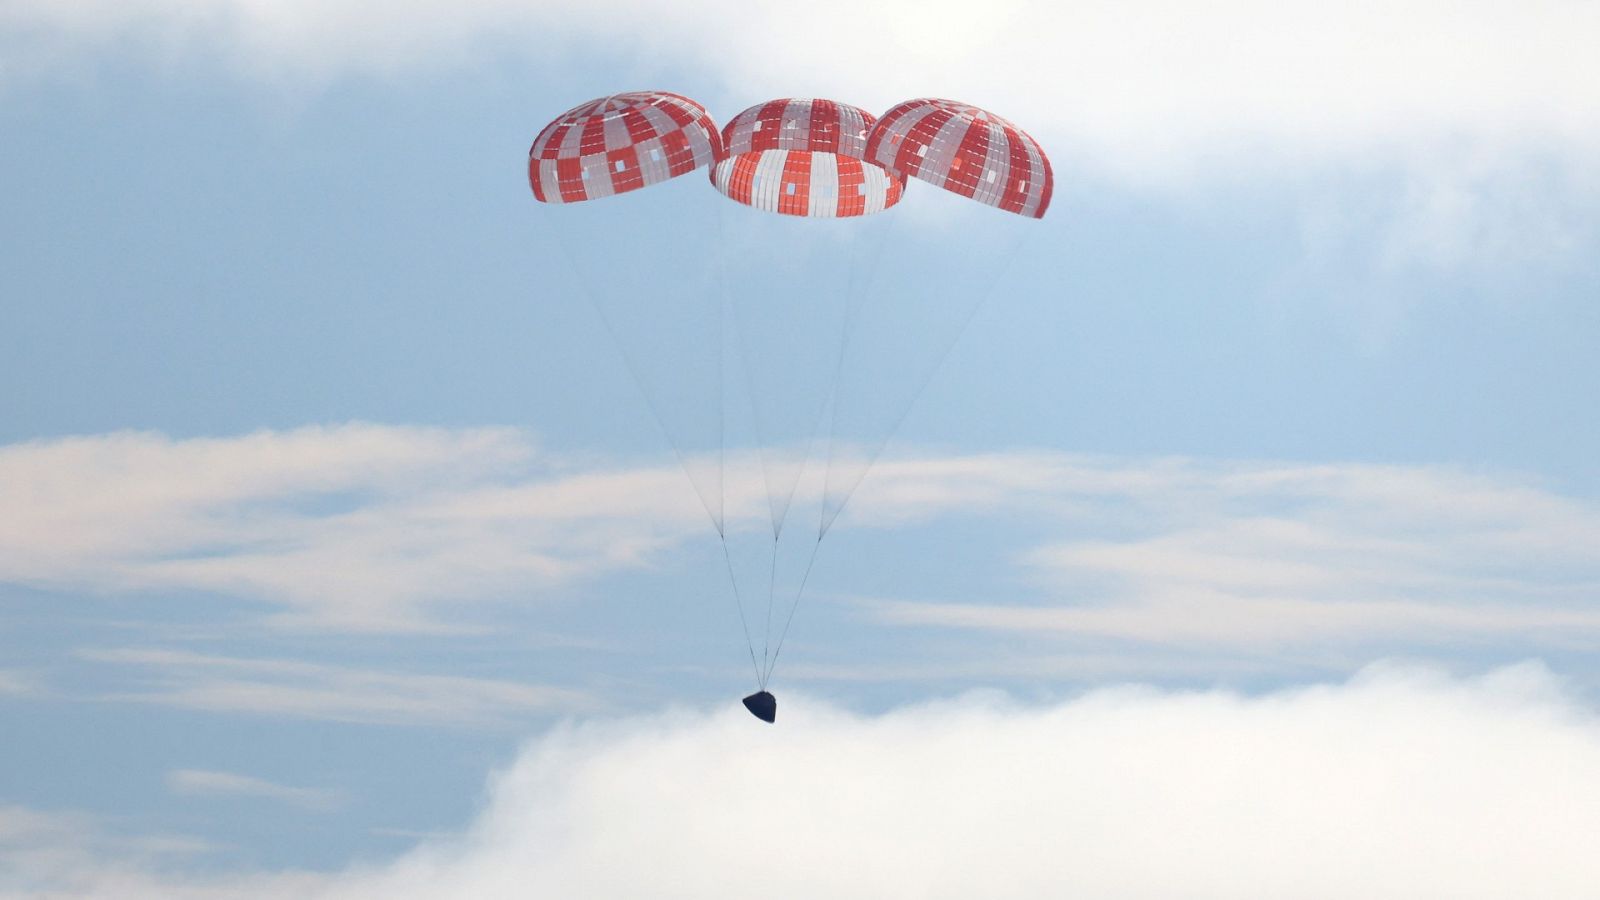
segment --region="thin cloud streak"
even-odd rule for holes
[[[176,769],[168,772],[165,780],[169,789],[179,794],[196,795],[256,797],[268,799],[311,811],[331,811],[343,805],[346,799],[341,791],[287,786],[256,777],[220,771],[197,769]]]
[[[1482,609],[1412,603],[1356,601],[1332,603],[1287,599],[1248,600],[1214,593],[1175,598],[1166,602],[1104,608],[1028,607],[1000,604],[977,605],[876,600],[862,602],[870,614],[885,624],[1020,632],[1120,639],[1194,648],[1240,648],[1403,640],[1414,646],[1448,646],[1464,640],[1532,640],[1551,646],[1600,647],[1600,610],[1532,609],[1510,604]]]
[[[376,724],[394,724],[423,727],[508,728],[535,715],[596,709],[598,703],[587,693],[572,689],[502,680],[383,671],[282,659],[241,658],[157,649],[122,648],[78,651],[76,656],[89,662],[123,668],[127,673],[122,680],[133,688],[100,696],[106,702],[151,704],[215,712]]]
[[[1160,645],[1246,650],[1400,640],[1419,647],[1469,640],[1532,643],[1553,647],[1593,647],[1600,639],[1600,562],[1591,549],[1600,543],[1600,509],[1515,480],[1430,467],[1224,464],[1171,460],[1140,464],[1066,457],[1020,457],[986,477],[982,464],[913,461],[887,466],[863,507],[927,514],[952,499],[942,476],[960,471],[963,503],[1000,508],[1014,492],[1017,505],[1046,511],[1077,538],[1047,542],[1018,554],[1043,595],[1025,605],[1008,600],[857,598],[855,604],[881,623],[1121,639]]]
[[[0,697],[22,697],[36,693],[37,687],[33,678],[26,674],[15,670],[0,670]]]

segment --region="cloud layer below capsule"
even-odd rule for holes
[[[1258,696],[1113,687],[1048,705],[1022,706],[1001,696],[977,694],[865,716],[786,695],[777,727],[761,726],[738,709],[562,726],[530,742],[515,763],[492,779],[482,812],[457,836],[427,841],[397,860],[327,876],[272,875],[179,884],[98,864],[52,871],[44,855],[25,856],[38,883],[71,888],[82,896],[389,898],[572,896],[744,897],[760,892],[847,898],[1087,895],[1106,898],[1275,896],[1287,898],[1584,897],[1600,875],[1588,838],[1600,825],[1600,721],[1537,662],[1470,677],[1392,664],[1371,666],[1347,682],[1284,689]]]

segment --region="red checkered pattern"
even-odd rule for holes
[[[1033,138],[1007,120],[979,108],[949,100],[926,98],[902,102],[883,115],[868,137],[866,158],[906,177],[915,177],[953,192],[1014,213],[1037,218],[1044,216],[1053,192],[1053,177],[1047,157]]]
[[[861,159],[865,158],[867,139],[875,120],[871,114],[857,107],[823,99],[788,98],[775,100],[746,109],[731,120],[723,130],[724,147],[729,155],[765,150],[797,150],[831,153]]]
[[[865,159],[866,141],[874,121],[871,115],[856,107],[826,99],[778,99],[746,109],[727,124],[722,137],[728,155],[711,169],[711,179],[716,188],[731,199],[765,211],[807,217],[852,217],[879,212],[897,203],[905,190],[905,179]]]
[[[529,151],[529,180],[536,199],[551,203],[577,202],[622,193],[655,184],[711,164],[722,156],[721,135],[702,105],[681,95],[656,91],[617,94],[577,106],[552,122],[541,131]]]

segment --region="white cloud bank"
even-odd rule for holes
[[[15,38],[93,47],[140,38],[167,52],[223,48],[226,56],[268,73],[401,72],[467,63],[488,53],[516,51],[567,69],[597,49],[617,64],[643,56],[616,74],[644,78],[643,69],[710,72],[751,102],[792,92],[839,92],[874,109],[929,92],[982,101],[1112,159],[1190,156],[1199,144],[1222,147],[1256,137],[1287,139],[1308,152],[1340,154],[1351,146],[1411,133],[1595,139],[1600,129],[1600,65],[1591,51],[1600,35],[1600,9],[1550,0],[1512,6],[1427,0],[1402,4],[1231,1],[1198,7],[1173,1],[1057,3],[1011,0],[976,7],[952,2],[757,4],[710,0],[663,4],[635,0],[515,2],[511,0],[271,0],[13,0],[0,10],[0,26]]]
[[[87,870],[35,874],[84,897],[442,898],[627,897],[1033,898],[1046,896],[1236,898],[1588,898],[1600,876],[1592,838],[1600,829],[1600,720],[1541,666],[1532,662],[1469,679],[1395,665],[1372,666],[1346,683],[1283,690],[1255,697],[1223,692],[1170,693],[1135,687],[1100,690],[1053,706],[1027,707],[985,694],[864,717],[786,696],[776,728],[759,725],[740,710],[562,727],[531,743],[515,764],[492,781],[487,806],[458,838],[426,842],[398,860],[329,876],[258,876],[227,883],[148,880]]]
[[[100,55],[137,48],[166,61],[206,58],[276,87],[357,75],[391,80],[512,57],[590,96],[653,85],[699,94],[724,119],[747,104],[785,95],[836,96],[878,111],[910,96],[947,95],[986,106],[1027,126],[1050,147],[1062,177],[1062,210],[1084,180],[1137,185],[1186,198],[1198,188],[1209,209],[1237,206],[1241,189],[1286,196],[1299,211],[1310,261],[1353,255],[1382,276],[1393,270],[1458,271],[1479,266],[1570,259],[1596,238],[1600,172],[1600,7],[1557,0],[1504,4],[1417,0],[1401,3],[1244,0],[1198,5],[1169,1],[1060,3],[1020,0],[985,3],[826,0],[802,5],[701,0],[659,4],[640,0],[400,0],[13,0],[0,6],[0,86],[38,73],[80,68]],[[572,96],[532,112],[527,134],[583,96]],[[1356,283],[1340,289],[1368,293],[1381,285]]]

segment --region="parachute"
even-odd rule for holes
[[[851,217],[881,212],[897,203],[905,190],[905,178],[866,158],[867,139],[875,118],[859,108],[823,99],[782,99],[751,107],[731,120],[722,134],[726,156],[713,167],[711,177],[715,188],[729,199],[764,211],[806,217]]]
[[[858,107],[822,98],[779,98],[747,108],[719,130],[702,105],[678,94],[641,90],[577,105],[541,130],[530,150],[528,175],[536,200],[564,208],[540,219],[571,267],[571,283],[590,298],[689,478],[717,535],[758,690],[743,701],[756,717],[774,722],[777,702],[767,688],[825,537],[923,388],[1016,254],[1030,222],[1045,215],[1054,185],[1049,163],[1036,141],[1008,121],[971,105],[936,99],[907,100],[878,119]],[[922,192],[911,219],[898,224],[913,179],[944,189]],[[785,528],[796,516],[813,520],[815,529]],[[705,168],[709,183],[679,178]]]
[[[887,111],[868,139],[867,155],[881,165],[998,209],[1033,218],[1042,218],[1048,208],[1053,190],[1053,175],[1047,158],[1035,139],[1005,119],[974,106],[934,97],[906,101]]]
[[[549,203],[573,203],[639,190],[707,165],[724,155],[718,131],[703,106],[681,95],[656,91],[622,93],[578,105],[547,125],[537,136],[529,152],[529,180],[536,199]]]

